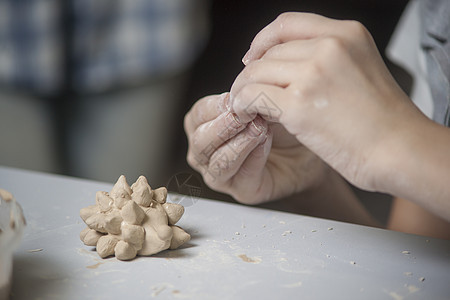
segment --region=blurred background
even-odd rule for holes
[[[196,174],[185,162],[187,143],[183,129],[183,117],[196,100],[206,95],[228,91],[234,79],[243,67],[241,60],[256,33],[282,13],[288,11],[301,11],[312,12],[339,19],[354,19],[363,23],[372,34],[382,55],[407,1],[369,0],[340,0],[266,1],[230,0],[226,1],[188,0],[82,0],[78,1],[38,0],[33,1],[0,0],[0,165],[54,173],[110,182],[114,182],[123,173],[131,184],[142,173],[154,187],[167,185],[178,173]],[[366,206],[382,223],[386,222],[390,204],[390,196],[355,189]],[[389,68],[404,89],[409,90],[412,81],[408,74],[384,58]],[[200,182],[202,197],[233,201],[228,196],[212,191]],[[282,210],[282,206],[273,203],[265,206]]]

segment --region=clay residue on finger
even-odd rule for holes
[[[139,255],[146,256],[154,254],[167,249],[175,249],[190,240],[190,235],[180,227],[175,225],[184,213],[184,207],[178,204],[166,202],[168,190],[164,187],[152,190],[145,177],[141,175],[136,182],[130,187],[127,182],[122,174],[110,192],[96,192],[96,204],[80,209],[80,215],[87,226],[80,234],[80,238],[86,246],[96,246],[97,253],[103,258],[113,255],[120,260],[129,260]]]

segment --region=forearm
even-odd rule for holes
[[[342,177],[336,172],[330,168],[325,179],[314,187],[300,193],[295,194],[283,199],[273,202],[265,204],[263,206],[306,215],[329,219],[364,225],[379,227],[381,226],[370,214],[358,199],[352,189]]]
[[[405,199],[394,198],[388,223],[388,229],[410,233],[439,238],[450,239],[450,222],[446,221],[439,217],[429,212],[422,207]]]
[[[423,207],[433,213],[449,221],[450,219],[450,129],[428,120],[413,125],[396,140],[392,140],[384,147],[383,156],[380,161],[382,166],[383,171],[378,174],[376,185],[379,191],[386,192],[398,197],[407,199]]]

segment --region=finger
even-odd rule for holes
[[[306,64],[298,61],[289,61],[273,60],[259,60],[252,62],[244,68],[244,69],[237,77],[234,82],[230,91],[230,101],[232,106],[236,95],[240,93],[241,89],[246,85],[256,83],[260,84],[273,85],[283,88],[289,87],[293,80],[299,81],[297,77],[303,76],[301,72],[304,71],[300,68],[307,68]]]
[[[198,126],[214,119],[224,112],[228,110],[229,93],[223,93],[219,95],[212,95],[204,97],[197,101],[186,115],[184,121],[184,126],[186,133],[192,133]]]
[[[206,165],[209,161],[212,154],[224,143],[246,128],[246,124],[239,122],[235,116],[235,114],[227,111],[228,112],[223,113],[213,120],[200,125],[195,130],[193,134],[188,137],[189,143],[189,150],[192,157],[188,157],[190,161],[201,165]]]
[[[251,152],[253,150],[267,138],[267,133],[268,127],[266,122],[260,118],[256,118],[254,121],[250,122],[244,130],[222,145],[211,157],[205,178],[205,181],[214,187],[223,187],[225,182],[226,182],[238,172],[241,166]]]
[[[317,38],[305,40],[296,40],[290,41],[280,44],[275,45],[266,51],[261,58],[261,60],[278,60],[282,61],[291,60],[302,60],[309,59],[318,51],[318,47],[320,47],[322,41],[327,38]]]
[[[284,62],[273,60],[258,60],[253,62],[252,62],[243,69],[236,78],[231,88],[230,93],[230,102],[232,103],[235,97],[240,91],[243,86],[247,84],[253,83],[268,84],[274,85],[282,87],[286,87],[292,79],[291,77],[287,76],[283,70],[285,66],[282,65],[288,65],[288,62]],[[276,75],[269,73],[270,72],[276,72]],[[280,76],[276,76],[279,74]]]
[[[241,88],[240,90],[232,100],[232,110],[236,115],[238,119],[241,123],[247,123],[254,119],[258,115],[270,122],[279,123],[283,113],[287,106],[285,102],[287,96],[288,96],[285,89],[281,87],[268,84],[255,83],[251,84],[248,84]]]
[[[280,15],[278,18],[268,25],[257,34],[252,42],[249,50],[242,59],[246,65],[251,61],[261,58],[266,51],[275,45],[298,39],[309,39],[326,35],[340,35],[340,27],[341,21],[331,19],[318,15],[310,13],[285,13]]]
[[[258,145],[255,149],[251,151],[238,171],[232,179],[231,188],[230,190],[231,194],[237,201],[250,204],[254,204],[268,201],[272,197],[270,190],[273,185],[272,178],[265,168],[272,144],[273,135],[269,128],[267,135],[267,137],[263,143]],[[240,191],[238,193],[233,191]]]

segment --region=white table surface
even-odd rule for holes
[[[95,203],[95,193],[100,190],[109,191],[113,185],[73,178],[0,167],[0,187],[9,190],[23,207],[28,224],[20,247],[14,254],[12,299],[217,299],[450,299],[450,241],[429,238],[314,218],[210,200],[200,199],[193,205],[186,208],[186,212],[178,224],[192,235],[191,241],[180,249],[166,251],[151,257],[141,257],[128,262],[119,261],[115,258],[101,259],[92,247],[85,246],[79,239],[79,233],[85,226],[79,216],[79,209]]]

